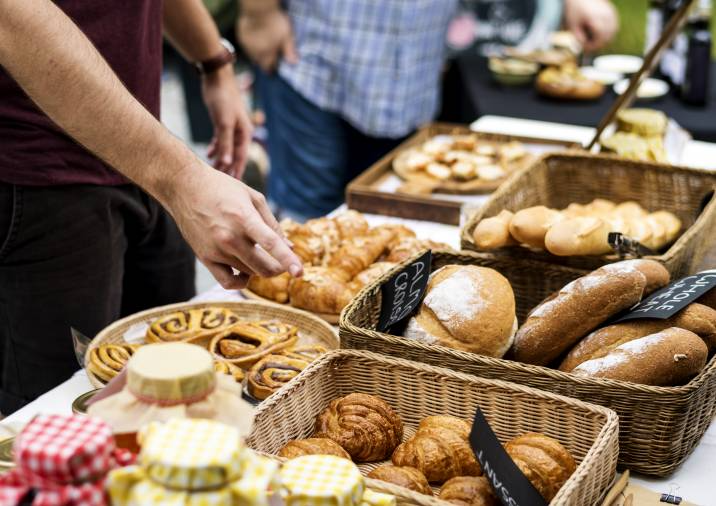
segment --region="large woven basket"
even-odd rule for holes
[[[390,272],[365,289],[342,313],[340,331],[342,347],[374,351],[385,355],[419,361],[487,378],[502,379],[606,406],[617,412],[620,420],[620,464],[634,471],[656,476],[667,476],[682,463],[697,444],[708,427],[716,411],[716,358],[712,358],[701,373],[684,386],[670,387],[656,387],[605,379],[581,377],[554,369],[484,356],[437,345],[431,345],[376,331],[381,305],[380,285],[388,278]],[[519,262],[503,258],[468,253],[458,254],[435,252],[433,259],[433,270],[449,264],[470,264],[493,268],[503,274],[511,283],[516,297],[518,320],[523,322],[528,312],[549,294],[561,288],[569,281],[579,276],[579,271],[555,265],[529,261]]]
[[[618,202],[634,200],[650,211],[667,210],[677,215],[683,222],[683,233],[667,250],[652,258],[663,263],[675,278],[693,273],[716,238],[716,197],[701,211],[705,197],[716,187],[716,172],[627,160],[610,156],[572,153],[544,155],[533,165],[516,173],[495,192],[488,201],[462,228],[461,241],[462,249],[478,251],[471,234],[482,219],[496,215],[504,209],[515,211],[537,205],[560,209],[566,208],[571,202],[586,203],[596,198],[603,198]],[[619,259],[614,255],[561,257],[516,246],[492,250],[490,254],[516,259],[531,259],[591,270]]]
[[[233,301],[225,302],[179,303],[158,307],[134,314],[116,321],[98,333],[86,350],[84,359],[86,371],[91,383],[96,387],[102,387],[105,383],[93,374],[87,366],[92,349],[103,344],[112,344],[125,342],[125,336],[131,328],[149,323],[162,316],[179,311],[212,307],[221,307],[231,310],[240,318],[246,320],[276,320],[295,325],[298,329],[298,344],[319,344],[330,350],[340,348],[338,337],[333,327],[319,318],[302,310],[254,301]]]
[[[406,427],[406,438],[413,434],[420,420],[429,415],[446,414],[472,420],[476,406],[480,407],[500,440],[504,441],[529,431],[540,432],[558,439],[572,454],[580,465],[550,504],[555,505],[593,505],[600,499],[615,476],[618,447],[618,420],[613,411],[587,403],[501,381],[484,379],[422,364],[366,352],[342,350],[324,355],[305,370],[289,386],[270,398],[258,408],[253,431],[248,440],[249,447],[274,455],[287,441],[308,437],[312,434],[316,417],[333,399],[356,392],[378,395],[398,411]],[[370,486],[395,494],[401,502],[429,506],[449,503],[370,479]],[[378,464],[360,464],[361,471],[366,473]]]

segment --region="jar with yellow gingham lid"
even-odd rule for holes
[[[114,506],[135,506],[151,504],[161,504],[201,506],[268,506],[271,495],[278,489],[278,463],[256,454],[244,446],[237,429],[214,421],[194,419],[176,419],[163,423],[153,422],[141,430],[139,436],[141,448],[137,465],[116,470],[108,476],[107,489]]]
[[[394,496],[375,492],[366,488],[364,479],[356,465],[346,459],[333,456],[321,455],[309,455],[296,458],[286,462],[280,471],[281,489],[281,495],[286,506],[396,506],[396,500]]]

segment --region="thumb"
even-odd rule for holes
[[[295,43],[294,39],[292,35],[288,35],[283,43],[282,47],[282,51],[284,59],[287,63],[292,64],[296,64],[298,61],[298,55],[297,51],[295,47]]]

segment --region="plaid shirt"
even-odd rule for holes
[[[457,0],[288,0],[287,4],[300,61],[293,66],[283,62],[279,70],[281,76],[297,91],[317,106],[338,113],[365,134],[378,137],[399,137],[407,134],[421,124],[433,118],[438,107],[440,75],[445,53],[445,36],[448,24],[457,6]]]

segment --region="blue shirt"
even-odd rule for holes
[[[441,72],[445,54],[445,36],[448,24],[457,7],[457,0],[288,0],[287,7],[292,24],[299,60],[295,66],[282,62],[278,72],[294,89],[314,104],[326,110],[337,113],[366,135],[397,138],[405,135],[434,117],[438,109]]]

